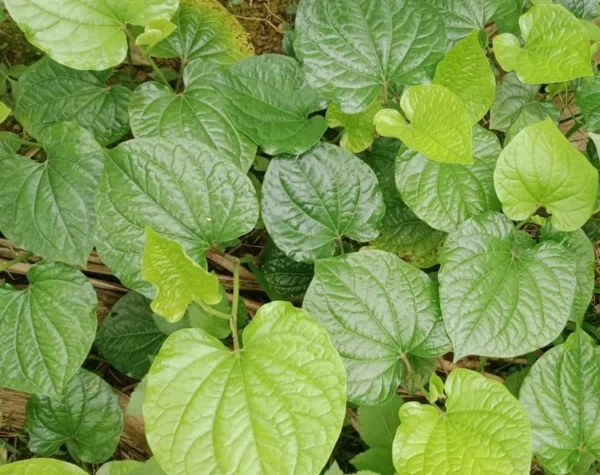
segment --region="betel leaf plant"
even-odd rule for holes
[[[240,22],[217,0],[3,0],[9,15],[42,57],[21,72],[2,66],[7,125],[0,135],[0,234],[0,273],[0,408],[11,431],[13,406],[2,401],[15,392],[28,395],[22,431],[0,444],[0,474],[194,475],[199,474],[526,475],[591,475],[600,467],[600,337],[597,293],[600,144],[599,6],[595,0],[299,0],[285,43],[285,52],[256,55]],[[128,422],[134,420],[146,440],[133,458],[118,448]],[[94,288],[122,290],[117,304],[99,301]]]

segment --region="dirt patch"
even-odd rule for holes
[[[23,33],[16,24],[10,19],[0,23],[0,48],[2,55],[2,61],[9,66],[21,64],[30,64],[36,61],[42,57],[42,53],[29,43],[27,41]]]

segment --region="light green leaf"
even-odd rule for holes
[[[144,33],[140,34],[136,39],[136,45],[141,46],[146,46],[153,45],[167,38],[177,27],[175,24],[166,19],[157,19],[149,22],[145,27]]]
[[[373,104],[363,111],[357,114],[347,114],[343,112],[335,102],[331,103],[327,111],[326,117],[328,126],[332,128],[340,127],[344,127],[344,133],[340,142],[341,147],[355,153],[361,152],[368,148],[373,142],[375,138],[375,127],[373,123],[374,117],[382,108],[378,99]]]
[[[377,131],[380,135],[397,138],[404,142],[408,148],[421,152],[432,160],[447,163],[454,163],[473,164],[473,159],[471,151],[472,141],[472,122],[462,101],[453,93],[443,86],[432,84],[411,87],[402,95],[401,106],[411,124],[407,123],[399,112],[393,109],[385,109],[379,112],[374,119]]]
[[[312,264],[300,263],[288,258],[271,240],[266,246],[263,255],[261,269],[265,277],[271,288],[281,295],[288,298],[301,297],[304,295],[314,275],[314,267]]]
[[[567,340],[564,344],[553,348],[544,354],[535,364],[524,381],[520,394],[520,401],[528,412],[533,431],[533,449],[536,456],[544,466],[554,473],[565,473],[572,469],[582,457],[592,458],[589,462],[600,459],[600,349],[579,327]]]
[[[253,48],[248,39],[248,35],[234,16],[215,0],[182,0],[182,4],[172,19],[178,29],[169,37],[151,48],[150,52],[152,56],[163,58],[172,58],[179,57],[185,62],[200,58],[221,65],[227,65],[232,64],[241,59],[254,54]]]
[[[478,31],[474,31],[457,43],[446,55],[443,61],[438,65],[433,83],[444,86],[459,97],[463,103],[473,125],[483,118],[490,108],[494,100],[496,81],[489,62],[480,46],[478,38]]]
[[[11,16],[25,33],[28,40],[35,46],[49,54],[54,60],[69,67],[84,70],[101,70],[119,65],[125,59],[128,46],[127,39],[124,29],[127,24],[144,26],[155,20],[162,19],[169,20],[177,9],[180,0],[5,0],[5,5]]]
[[[123,415],[118,398],[113,389],[99,376],[81,368],[67,385],[63,396],[57,400],[47,396],[33,394],[27,404],[27,414],[25,422],[25,429],[29,434],[28,448],[37,455],[48,456],[55,454],[64,443],[72,457],[76,460],[92,463],[101,463],[112,457],[120,438],[123,427]]]
[[[499,81],[494,101],[490,113],[490,128],[506,132],[517,119],[522,109],[529,104],[536,103],[534,100],[540,89],[540,85],[523,84],[515,73],[509,73]]]
[[[163,136],[164,137],[180,137],[198,140],[216,149],[227,156],[245,172],[250,168],[256,153],[256,146],[248,137],[237,131],[232,122],[222,110],[223,106],[211,84],[221,70],[220,66],[200,60],[194,60],[185,67],[183,79],[185,86],[185,92],[177,94],[169,87],[155,82],[144,83],[136,89],[129,107],[133,134],[138,138]]]
[[[143,408],[143,403],[146,395],[147,387],[147,381],[148,377],[146,374],[141,381],[136,385],[134,390],[131,395],[129,401],[126,414],[129,416],[142,416]]]
[[[555,0],[557,3],[561,4],[566,8],[574,15],[579,18],[591,20],[599,16],[599,13],[597,9],[598,4],[596,0]]]
[[[159,235],[149,227],[145,227],[145,245],[142,260],[142,277],[154,285],[156,290],[156,294],[151,306],[154,312],[165,317],[169,321],[174,322],[181,319],[192,301],[203,302],[209,305],[215,305],[223,298],[219,291],[219,282],[217,276],[208,272],[204,267],[198,264],[187,255],[181,244]]]
[[[120,372],[137,379],[141,379],[148,371],[151,365],[151,358],[157,354],[167,336],[155,324],[153,312],[150,307],[150,301],[143,296],[134,292],[129,292],[114,305],[110,314],[104,321],[98,332],[95,342],[105,359]]]
[[[513,225],[503,214],[490,212],[464,222],[455,232],[449,235],[442,250],[440,260],[442,265],[439,274],[441,307],[448,334],[454,345],[454,360],[470,354],[497,357],[518,356],[545,346],[556,338],[565,326],[570,314],[576,287],[575,264],[569,251],[557,242],[546,242],[536,245],[526,232],[515,230]]]
[[[84,471],[78,467],[69,463],[53,459],[36,458],[17,462],[16,462],[0,467],[0,475],[81,475],[89,475]]]
[[[61,123],[50,128],[41,143],[46,153],[47,161],[37,162],[19,155],[0,155],[0,167],[3,171],[0,181],[0,207],[3,211],[0,215],[0,228],[5,236],[16,244],[41,256],[75,265],[85,265],[88,256],[93,247],[92,228],[95,218],[93,206],[94,194],[102,172],[106,153],[89,132],[72,123]]]
[[[530,473],[532,449],[531,432],[526,412],[516,399],[500,383],[490,380],[475,372],[457,368],[448,377],[445,388],[448,397],[445,404],[446,410],[443,414],[435,407],[414,402],[405,403],[400,410],[400,425],[394,442],[393,451],[394,464],[399,474],[415,475],[465,474],[469,473],[525,475]]]
[[[138,468],[128,475],[167,475],[161,468],[155,458],[151,458],[143,464],[143,466]]]
[[[199,473],[269,473],[302,475],[319,472],[328,459],[341,429],[345,413],[345,375],[342,363],[327,334],[308,314],[288,303],[274,302],[262,307],[243,333],[244,348],[240,351],[232,352],[216,339],[199,330],[192,329],[176,332],[168,338],[156,359],[150,372],[144,410],[147,435],[150,447],[163,468],[171,474],[184,474],[189,466]],[[235,444],[219,442],[234,440]]]
[[[576,91],[575,98],[577,106],[580,110],[587,131],[593,133],[600,133],[600,74],[590,79],[585,79],[581,81]]]
[[[343,471],[340,469],[338,464],[334,461],[325,474],[326,475],[344,475]]]
[[[296,38],[293,46],[306,71],[308,81],[321,95],[336,102],[344,113],[355,114],[364,110],[380,97],[385,97],[387,89],[396,84],[418,84],[432,77],[437,64],[443,57],[446,44],[446,38],[443,20],[436,10],[421,0],[393,0],[382,2],[373,2],[369,0],[344,0],[333,2],[329,0],[303,0],[299,5],[295,23]]]
[[[291,258],[298,261],[306,261],[333,256],[338,252],[341,237],[346,236],[359,242],[369,241],[377,236],[379,224],[385,212],[385,207],[375,174],[367,165],[354,155],[334,145],[322,143],[300,156],[292,158],[279,158],[271,161],[263,183],[262,210],[264,222],[276,245]]]
[[[142,468],[144,464],[141,462],[130,460],[124,461],[114,461],[108,462],[104,464],[100,468],[96,473],[96,475],[124,475],[129,474],[138,468]]]
[[[0,123],[4,122],[9,116],[11,114],[11,110],[7,105],[2,102],[0,102]]]
[[[502,203],[504,213],[510,218],[516,221],[522,221],[533,215],[543,205],[553,216],[553,224],[558,231],[572,231],[584,225],[594,211],[598,184],[598,173],[581,152],[574,148],[553,123],[552,118],[547,118],[543,121],[532,124],[519,133],[505,148],[500,155],[494,175],[494,182],[497,194]]]
[[[519,23],[526,46],[522,47],[517,37],[511,34],[502,34],[494,38],[493,42],[496,59],[504,70],[508,72],[515,70],[521,81],[530,84],[555,83],[568,81],[581,77],[592,76],[590,41],[587,32],[577,19],[561,5],[547,4],[533,5],[520,19]]]
[[[152,298],[154,289],[141,278],[141,258],[145,242],[144,231],[147,226],[181,244],[192,259],[199,261],[208,247],[224,245],[252,230],[258,216],[258,205],[253,184],[227,157],[199,142],[182,139],[157,138],[132,140],[124,143],[110,151],[95,203],[98,218],[95,236],[96,248],[103,260],[128,288]]]
[[[500,211],[501,206],[494,189],[493,177],[497,159],[501,151],[501,146],[495,134],[477,125],[473,130],[473,149],[474,165],[467,165],[433,162],[415,151],[405,150],[399,155],[396,162],[396,183],[403,200],[415,213],[420,218],[435,229],[452,233],[464,220],[487,211]]]
[[[67,121],[73,122],[90,131],[101,145],[107,145],[115,142],[129,131],[129,116],[127,110],[132,94],[128,88],[121,86],[105,86],[113,71],[78,71],[61,65],[45,57],[27,70],[18,81],[20,93],[17,97],[15,116],[32,136],[42,139],[54,124]]]
[[[244,59],[236,63],[217,77],[213,85],[221,97],[223,108],[237,129],[263,148],[266,153],[271,155],[286,154],[296,155],[305,151],[317,143],[327,128],[326,120],[318,114],[309,119],[309,115],[321,109],[317,94],[305,84],[304,74],[294,59],[281,55],[269,54]]]
[[[318,260],[315,265],[315,276],[305,296],[303,307],[327,329],[335,346],[342,358],[348,374],[348,399],[355,404],[375,405],[383,403],[393,396],[398,385],[403,384],[410,374],[402,359],[410,355],[422,358],[430,358],[442,355],[449,347],[440,315],[436,286],[425,273],[400,259],[393,254],[376,250],[368,250],[336,258]]]

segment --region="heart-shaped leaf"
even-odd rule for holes
[[[160,465],[170,473],[184,474],[192,465],[198,473],[275,473],[298,475],[319,472],[329,457],[341,429],[345,413],[345,375],[343,365],[325,330],[303,311],[283,302],[273,302],[262,307],[243,333],[244,348],[232,352],[216,339],[197,329],[179,331],[168,337],[150,371],[143,410],[149,444]],[[221,443],[234,440],[235,444]]]
[[[373,143],[375,136],[375,127],[373,123],[374,117],[382,108],[378,100],[358,114],[347,114],[340,110],[339,106],[334,102],[331,103],[327,111],[326,117],[328,126],[333,128],[340,127],[344,127],[344,132],[340,142],[340,146],[352,152],[356,153],[361,152],[368,148]]]
[[[21,291],[4,287],[0,293],[0,378],[3,386],[24,392],[46,394],[52,397],[61,396],[67,384],[78,370],[88,354],[95,336],[97,298],[93,287],[82,273],[64,264],[43,261],[30,269],[28,273],[29,287]]]
[[[443,247],[440,259],[442,265],[439,274],[441,307],[448,334],[453,343],[455,360],[470,354],[498,357],[517,356],[547,345],[560,334],[570,315],[576,288],[575,264],[569,250],[555,242],[545,242],[536,246],[527,233],[515,230],[513,225],[505,216],[498,213],[490,212],[466,221],[454,232],[449,235]]]
[[[53,459],[36,458],[12,463],[4,466],[0,466],[0,475],[29,475],[33,474],[38,475],[87,475],[87,472],[76,466],[59,460]]]

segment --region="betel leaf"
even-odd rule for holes
[[[11,132],[4,131],[0,131],[0,154],[11,154],[15,153],[19,151],[21,147],[21,140],[18,135]]]
[[[347,114],[343,112],[335,102],[331,102],[326,114],[327,123],[330,128],[344,127],[344,132],[340,141],[340,146],[354,153],[362,152],[372,144],[375,138],[375,128],[373,122],[375,115],[383,108],[378,100],[358,114]]]
[[[146,25],[143,33],[136,37],[135,44],[139,46],[151,46],[167,38],[177,27],[175,24],[165,19],[159,19],[155,20],[152,20]]]
[[[344,113],[355,114],[364,110],[378,98],[387,96],[387,91],[393,84],[418,84],[432,77],[437,64],[443,57],[446,44],[446,36],[443,20],[436,10],[420,0],[392,0],[381,2],[373,2],[369,0],[345,0],[333,2],[329,0],[303,0],[299,5],[295,25],[296,36],[294,48],[306,71],[308,81],[323,96],[336,102]]]
[[[25,33],[28,40],[35,46],[49,54],[55,61],[75,69],[88,70],[100,70],[116,66],[125,60],[128,44],[124,29],[127,24],[146,26],[152,20],[171,18],[177,9],[180,0],[5,0],[5,5],[11,16]]]
[[[181,319],[192,301],[202,302],[212,306],[222,301],[222,296],[219,292],[219,282],[217,276],[208,272],[205,268],[206,264],[200,265],[188,256],[181,244],[159,235],[151,227],[146,227],[145,234],[145,244],[141,268],[143,278],[154,285],[156,294],[151,306],[154,312],[165,317],[169,321],[174,322]]]
[[[585,126],[586,131],[593,133],[600,133],[600,74],[590,79],[585,79],[581,81],[576,91],[575,98],[577,106],[580,110]]]
[[[493,103],[496,86],[496,81],[489,62],[479,43],[478,36],[478,31],[473,31],[449,50],[444,59],[437,67],[433,82],[440,85],[444,86],[459,97],[463,102],[472,124],[475,124],[484,117]]]
[[[262,260],[261,269],[270,287],[282,296],[291,298],[298,297],[302,297],[306,291],[314,275],[314,266],[311,264],[297,262],[287,257],[285,253],[278,248],[271,240],[265,247]]]
[[[144,83],[136,89],[129,107],[132,132],[138,138],[163,136],[164,137],[180,137],[198,140],[229,156],[231,161],[245,171],[249,169],[256,153],[256,146],[248,137],[237,131],[232,122],[222,110],[222,104],[211,84],[221,70],[218,65],[201,60],[194,60],[185,67],[183,78],[185,92],[177,94],[171,88],[159,83],[153,82]]]
[[[12,111],[7,105],[0,101],[0,123],[4,122],[10,115]]]
[[[533,124],[544,120],[549,117],[550,117],[555,125],[557,126],[562,112],[551,102],[539,103],[534,102],[523,108],[519,113],[516,119],[509,128],[504,141],[504,146],[506,146],[524,129]]]
[[[317,143],[328,127],[323,116],[317,115],[309,118],[310,114],[322,109],[318,96],[306,83],[303,72],[296,61],[283,55],[268,54],[244,59],[235,64],[215,78],[213,85],[220,96],[223,108],[236,128],[263,148],[266,153],[271,155],[286,154],[296,155],[305,151]]]
[[[145,465],[141,462],[130,460],[125,460],[123,461],[113,461],[103,464],[100,468],[96,473],[96,475],[125,475],[130,474],[135,470],[144,466]]]
[[[235,17],[215,0],[182,0],[181,5],[171,21],[177,26],[176,31],[163,41],[153,46],[150,52],[152,56],[163,58],[171,58],[180,57],[184,63],[199,58],[222,65],[232,64],[245,57],[252,55],[254,51],[246,33]]]
[[[134,292],[129,292],[114,305],[110,314],[104,321],[98,332],[96,339],[96,344],[107,361],[119,371],[134,378],[141,379],[148,371],[151,365],[151,358],[157,353],[166,338],[165,334],[159,329],[155,323],[149,300],[143,296]]]
[[[199,260],[209,247],[223,245],[252,230],[258,216],[258,205],[253,184],[227,157],[199,142],[182,139],[155,138],[131,140],[110,151],[96,198],[97,225],[95,235],[96,248],[103,260],[128,288],[153,297],[153,288],[141,278],[141,258],[145,242],[144,231],[147,226],[181,244],[192,259]]]
[[[400,409],[400,425],[394,442],[393,451],[394,464],[398,473],[409,475],[424,475],[481,473],[498,474],[525,475],[530,473],[532,446],[531,430],[525,410],[503,385],[475,372],[457,368],[449,376],[445,383],[446,401],[444,414],[436,407],[413,402],[405,403]]]
[[[95,336],[97,299],[93,287],[82,273],[63,264],[43,261],[30,269],[28,273],[29,287],[21,291],[6,288],[0,294],[0,378],[3,386],[25,392],[46,394],[53,397],[61,395],[68,382],[75,374],[87,356]]]
[[[199,473],[274,473],[297,474],[317,473],[325,465],[341,429],[345,412],[345,375],[343,365],[325,330],[303,311],[283,302],[273,302],[262,307],[243,333],[244,348],[239,351],[231,351],[216,339],[199,330],[192,329],[176,332],[168,338],[156,359],[149,374],[147,393],[143,409],[149,445],[161,466],[171,474],[184,474],[189,466]],[[235,444],[221,442],[236,440]]]
[[[530,104],[542,104],[534,100],[540,89],[540,85],[530,84],[525,84],[520,81],[517,75],[513,72],[505,75],[499,82],[496,91],[495,98],[490,111],[490,128],[496,130],[507,132],[512,124],[514,123],[523,108]]]
[[[88,475],[87,472],[76,466],[56,459],[36,458],[34,459],[24,460],[8,464],[4,466],[0,466],[0,475],[84,475]]]
[[[477,125],[473,130],[473,149],[474,165],[468,165],[434,162],[423,155],[411,150],[405,150],[399,154],[396,163],[396,183],[403,200],[415,213],[421,219],[434,228],[446,232],[453,232],[464,220],[487,211],[499,211],[501,206],[494,189],[493,177],[497,159],[501,151],[500,143],[495,134]]]
[[[549,3],[533,5],[519,20],[522,36],[525,42],[523,48],[517,37],[509,33],[502,34],[494,38],[493,42],[496,58],[501,67],[508,72],[515,71],[521,81],[530,84],[557,83],[592,75],[590,41],[586,30],[575,17],[562,6]]]
[[[447,163],[454,163],[473,164],[473,159],[471,151],[472,143],[472,121],[462,101],[452,92],[443,86],[435,84],[425,84],[409,88],[402,96],[400,104],[410,123],[406,122],[402,115],[394,109],[385,109],[379,112],[375,118],[376,131],[382,136],[398,138],[405,143],[408,148],[421,152],[432,160]]]
[[[130,396],[129,403],[127,406],[127,410],[126,415],[131,416],[142,416],[143,408],[143,402],[145,398],[146,394],[147,386],[147,381],[148,377],[146,374],[139,383],[135,387],[133,391]]]
[[[534,214],[542,205],[553,217],[553,226],[560,231],[572,231],[584,225],[594,211],[598,186],[598,172],[582,153],[575,149],[554,124],[551,118],[547,118],[543,121],[534,123],[523,130],[507,145],[499,156],[494,175],[495,189],[502,204],[504,213],[510,218],[517,221],[525,220]]]
[[[579,18],[591,20],[599,16],[599,13],[597,9],[598,4],[596,0],[556,0],[556,3],[562,4],[566,8],[574,15]]]
[[[556,242],[544,242],[536,246],[530,236],[522,231],[516,231],[511,221],[500,213],[490,212],[466,221],[453,233],[449,235],[442,250],[440,260],[442,265],[439,274],[441,307],[448,334],[453,343],[455,360],[470,354],[497,357],[517,356],[539,348],[553,341],[561,332],[569,318],[576,288],[576,269],[570,251]]]
[[[383,403],[391,398],[400,384],[405,384],[412,374],[405,361],[410,357],[423,358],[434,358],[441,355],[449,348],[440,313],[436,285],[425,273],[391,253],[375,250],[369,250],[340,257],[320,260],[315,263],[315,276],[305,296],[303,307],[326,328],[345,365],[348,376],[348,399],[355,404],[375,405]]]
[[[93,463],[102,463],[112,456],[116,448],[123,429],[123,416],[118,397],[110,386],[99,376],[81,368],[67,385],[63,397],[57,400],[47,396],[34,394],[28,401],[25,429],[29,434],[28,448],[37,455],[48,456],[55,454],[64,443],[74,460]]]
[[[137,469],[130,473],[130,475],[167,475],[162,469],[154,457],[144,463],[142,467],[137,468]]]
[[[533,432],[533,449],[536,456],[545,468],[555,473],[568,473],[582,457],[591,457],[591,461],[600,459],[600,349],[579,326],[565,343],[546,352],[534,365],[525,379],[520,392],[520,400],[528,413]]]
[[[385,212],[385,207],[375,174],[365,163],[351,153],[331,144],[322,143],[300,156],[271,160],[263,183],[262,210],[264,222],[276,245],[295,261],[307,261],[332,256],[338,253],[342,235],[362,243],[377,237],[379,223]]]
[[[48,159],[40,163],[19,155],[0,155],[0,167],[2,171],[0,205],[3,211],[0,215],[0,228],[5,236],[18,245],[46,258],[77,265],[85,265],[88,256],[93,247],[92,230],[95,217],[93,206],[94,195],[103,169],[106,153],[90,133],[75,124],[61,123],[53,126],[40,138]]]

